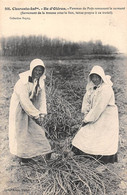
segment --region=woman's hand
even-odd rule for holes
[[[43,118],[44,120],[43,115],[38,115],[40,116],[36,119],[35,120],[36,123],[40,126],[42,126],[43,122]]]

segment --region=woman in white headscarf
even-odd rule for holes
[[[27,71],[20,74],[19,75],[20,79],[17,82],[14,88],[14,91],[11,98],[9,118],[9,142],[10,152],[15,155],[21,158],[22,162],[28,162],[29,159],[36,156],[43,155],[47,154],[51,152],[51,148],[49,143],[45,135],[45,132],[43,127],[42,126],[44,116],[47,114],[46,100],[45,89],[45,85],[44,81],[45,77],[45,67],[43,61],[39,59],[34,59],[30,64],[30,70]]]
[[[113,84],[110,79],[111,77],[105,74],[101,66],[94,66],[91,71],[88,78],[88,83],[86,87],[86,93],[84,96],[82,106],[82,110],[81,110],[84,115],[84,119],[82,125],[82,126],[75,136],[72,142],[73,147],[73,151],[80,153],[84,153],[92,156],[99,160],[103,163],[112,163],[117,162],[118,139],[119,129],[118,114],[118,110],[116,104],[115,106],[115,102],[114,93],[112,87]]]

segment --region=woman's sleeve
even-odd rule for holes
[[[22,84],[20,81],[16,86],[15,89],[16,94],[18,95],[19,101],[23,109],[29,116],[33,118],[37,118],[41,112],[37,109],[36,108],[31,101],[29,97],[29,93],[27,89],[27,86]]]
[[[95,122],[100,116],[104,111],[108,105],[111,97],[112,95],[112,90],[110,86],[104,86],[102,90],[98,95],[96,98],[97,98],[95,104],[86,116],[85,115],[84,121],[87,122]]]

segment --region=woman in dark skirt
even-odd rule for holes
[[[88,83],[86,87],[86,92],[83,99],[82,108],[82,112],[84,115],[82,126],[75,136],[73,140],[72,141],[73,149],[74,153],[79,154],[84,154],[89,157],[94,158],[105,164],[117,162],[118,141],[119,129],[118,110],[116,105],[115,104],[114,91],[113,93],[112,85],[113,85],[110,79],[111,77],[105,74],[101,66],[94,66],[89,75],[88,79]]]
[[[9,141],[10,153],[14,155],[19,157],[22,163],[26,163],[32,160],[31,159],[31,158],[42,155],[47,155],[52,152],[50,144],[47,138],[46,139],[45,130],[43,126],[42,127],[44,117],[47,113],[47,109],[45,89],[45,70],[46,72],[45,66],[42,60],[40,59],[34,59],[30,64],[30,70],[24,72],[19,74],[19,79],[16,84],[11,98],[9,118]]]

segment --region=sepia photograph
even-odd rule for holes
[[[43,0],[30,1],[26,0],[1,0],[0,5],[0,195],[122,195],[127,194],[127,9],[127,4],[126,0],[107,1],[99,0],[95,2],[91,0],[53,0],[49,1]]]

